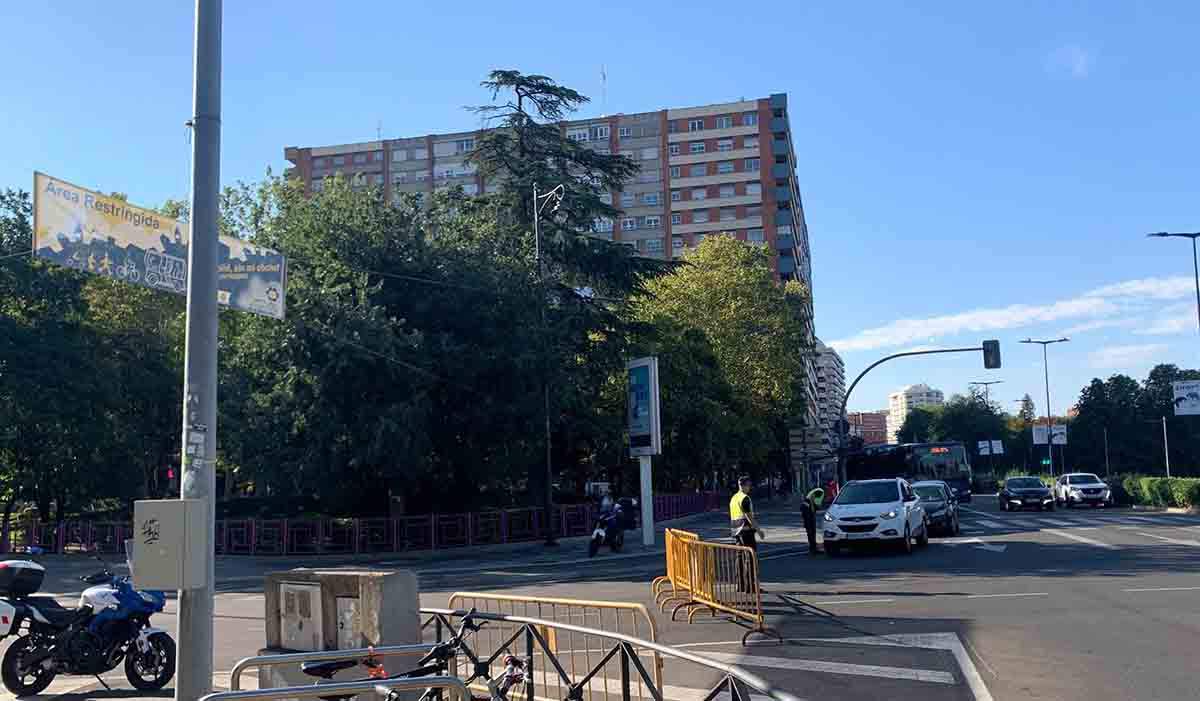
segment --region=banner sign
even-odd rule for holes
[[[1000,455],[1004,454],[1003,443],[999,440],[982,440],[977,442],[978,451],[979,455]]]
[[[991,440],[991,454],[996,455],[1000,455],[1004,454],[1003,442],[1000,440]]]
[[[188,224],[40,173],[34,173],[34,255],[61,265],[151,288],[186,295],[189,228]],[[234,237],[220,236],[218,255],[218,303],[230,308],[280,319],[285,316],[286,260],[275,251],[250,245]]]
[[[1173,383],[1175,416],[1191,415],[1200,415],[1200,381],[1178,381]]]
[[[661,431],[657,357],[635,359],[628,363],[628,418],[630,453],[632,457],[657,455],[661,453]]]

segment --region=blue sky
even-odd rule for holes
[[[495,66],[545,73],[595,98],[583,116],[710,103],[787,91],[814,261],[817,333],[843,349],[849,376],[886,353],[918,347],[973,345],[985,337],[1002,340],[1005,369],[985,372],[977,355],[900,360],[872,372],[851,397],[852,409],[883,408],[889,390],[917,381],[960,393],[971,380],[1002,379],[992,396],[1008,406],[1027,391],[1044,406],[1040,349],[1015,343],[1023,337],[1069,334],[1074,341],[1051,349],[1053,409],[1063,412],[1090,378],[1124,371],[1141,378],[1156,361],[1200,366],[1187,242],[1145,240],[1145,231],[1200,229],[1200,61],[1193,50],[1200,6],[1194,3],[947,3],[689,3],[688,20],[664,2],[561,6],[549,12],[532,3],[320,2],[226,2],[222,181],[251,180],[283,167],[283,146],[347,142],[401,136],[475,127],[477,122],[461,108],[487,99],[476,83]],[[191,3],[130,1],[113,4],[0,2],[0,66],[0,187],[29,186],[34,168],[97,189],[126,191],[136,203],[152,205],[187,193],[192,21]],[[608,73],[607,98],[602,100],[601,64]]]

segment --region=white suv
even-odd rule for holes
[[[913,552],[913,538],[922,546],[927,545],[929,536],[928,520],[923,505],[907,481],[901,478],[853,481],[843,486],[823,517],[822,529],[825,551],[831,556],[839,554],[843,546],[863,542],[889,542],[899,544],[907,554]]]
[[[1057,502],[1067,507],[1080,504],[1090,504],[1094,507],[1112,505],[1112,494],[1110,488],[1094,474],[1088,473],[1070,473],[1057,478],[1054,489],[1054,495]]]

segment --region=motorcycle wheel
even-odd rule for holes
[[[40,665],[35,669],[26,671],[24,675],[19,674],[18,668],[23,657],[29,652],[31,645],[29,637],[19,637],[7,650],[0,665],[0,677],[5,688],[18,697],[30,696],[39,694],[47,688],[56,676],[55,672]]]
[[[601,545],[601,538],[597,536],[591,539],[588,550],[589,557],[594,557],[597,553]]]
[[[166,686],[173,678],[176,666],[176,646],[172,638],[167,633],[156,633],[146,638],[150,649],[145,653],[139,652],[135,642],[131,647],[125,658],[125,674],[132,686],[141,691],[159,690]]]
[[[623,532],[619,532],[612,540],[610,547],[612,552],[619,553],[623,547],[624,543],[624,537]]]

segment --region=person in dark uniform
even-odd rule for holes
[[[741,476],[738,481],[739,489],[731,498],[729,506],[730,511],[731,533],[735,544],[757,550],[757,539],[756,535],[759,530],[750,496],[753,484],[749,476]],[[739,591],[750,593],[754,590],[753,583],[756,578],[753,572],[752,560],[739,557],[738,562]]]
[[[824,490],[816,487],[806,495],[801,505],[802,519],[808,542],[810,555],[816,555],[818,551],[816,540],[816,515],[824,501]]]

